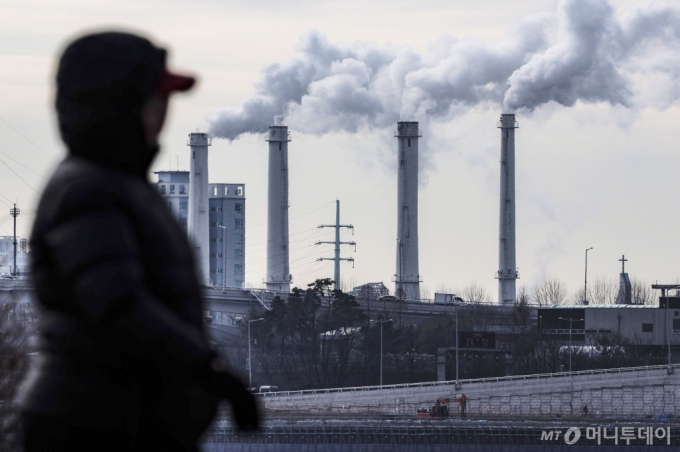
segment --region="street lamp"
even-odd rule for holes
[[[584,319],[582,319],[564,318],[560,317],[557,319],[562,320],[569,321],[570,323],[569,338],[570,347],[569,345],[569,371],[571,374],[572,368],[572,350],[573,352],[572,345],[572,325],[573,321],[584,321]]]
[[[459,380],[459,344],[458,321],[458,314],[459,306],[456,306],[455,312],[456,312],[455,330],[456,336],[456,380],[455,387],[457,390],[462,388],[461,387]]]
[[[252,388],[252,370],[251,347],[250,333],[251,329],[251,323],[264,320],[263,318],[258,318],[260,319],[248,320],[248,360],[249,382],[249,387]]]
[[[585,250],[585,274],[584,295],[584,305],[588,305],[587,296],[587,267],[588,255],[588,251],[593,249],[593,247],[591,247]]]
[[[394,320],[390,319],[383,319],[379,320],[381,328],[380,329],[380,386],[382,389],[383,383],[383,323],[386,322],[391,322]]]

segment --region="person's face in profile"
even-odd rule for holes
[[[163,127],[166,115],[168,103],[168,96],[166,95],[155,94],[147,102],[144,106],[142,112],[142,120],[144,135],[144,137],[148,145],[153,146],[158,145],[158,141],[159,135]]]

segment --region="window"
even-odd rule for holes
[[[235,244],[243,244],[243,235],[241,234],[235,234]]]
[[[223,225],[219,222],[210,222],[210,227],[218,227]]]
[[[184,185],[179,185],[179,194],[186,194],[186,186]]]
[[[210,207],[210,209],[208,209],[212,212],[220,212],[222,211],[222,207]]]
[[[229,189],[226,185],[224,188],[224,196],[227,196],[229,193]]]
[[[243,257],[243,249],[234,249],[234,258],[237,259],[242,259]]]
[[[234,275],[239,275],[243,274],[243,265],[241,264],[235,264],[234,267]]]
[[[216,187],[213,187],[213,196],[217,196],[218,192],[218,187],[214,186]]]
[[[408,147],[412,146],[411,145],[411,141],[409,137],[408,142]]]
[[[222,243],[222,238],[212,238],[211,241],[211,243]]]
[[[673,326],[672,324],[673,329],[673,333],[680,333],[680,319],[673,319]]]
[[[642,326],[642,332],[648,333],[652,333],[653,331],[653,324],[647,323],[643,323]]]
[[[159,190],[160,194],[166,194],[166,186],[164,185],[159,185]]]
[[[242,218],[235,218],[235,229],[243,229],[244,227],[244,219]]]
[[[169,187],[169,194],[175,194],[175,185],[173,184],[172,183]]]
[[[188,207],[188,202],[186,201],[180,201],[180,211],[186,211]]]
[[[678,317],[680,315],[680,311],[675,311],[674,314],[675,317]]]
[[[222,253],[210,253],[210,258],[222,258]]]
[[[238,213],[243,213],[243,207],[244,207],[243,203],[235,203],[235,212]],[[677,311],[676,314],[677,316]]]
[[[217,268],[216,271],[216,273],[221,274],[222,272],[222,268]]]
[[[236,195],[239,196],[243,196],[243,188],[244,187],[241,186],[237,187],[236,191]]]

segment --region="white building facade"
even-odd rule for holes
[[[245,184],[208,184],[208,218],[209,274],[211,285],[227,287],[242,287],[245,280]],[[158,178],[156,185],[159,192],[167,201],[173,215],[184,231],[188,233],[189,193],[189,181],[190,173],[186,171],[160,171],[155,173]]]

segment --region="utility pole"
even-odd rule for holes
[[[335,228],[335,241],[331,242],[327,241],[317,241],[314,245],[325,244],[335,244],[335,257],[331,258],[318,258],[317,261],[332,260],[335,262],[334,271],[334,290],[340,290],[340,261],[345,260],[354,263],[354,258],[340,258],[340,245],[344,244],[354,246],[354,250],[356,251],[356,244],[354,241],[346,242],[340,242],[340,228],[346,228],[351,229],[353,234],[354,229],[353,225],[340,225],[340,201],[336,199],[336,221],[334,225],[321,225],[317,227],[320,228],[331,227]]]
[[[17,208],[15,203],[13,208],[10,210],[10,214],[13,218],[14,222],[13,249],[14,247],[13,253],[14,251],[13,262],[13,268],[12,275],[16,277],[17,271],[17,264],[16,260],[17,250],[16,224],[16,218],[20,213],[20,209]]]

